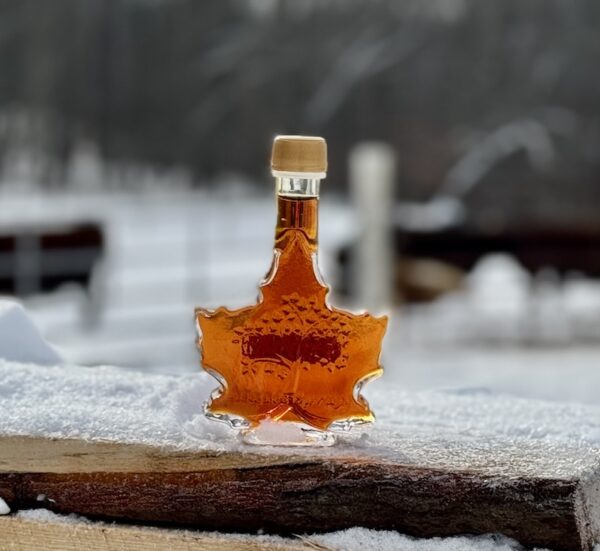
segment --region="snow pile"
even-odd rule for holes
[[[31,362],[46,365],[56,364],[61,362],[60,356],[55,349],[45,342],[25,311],[19,303],[8,300],[0,300],[0,358],[18,362]]]
[[[541,346],[553,345],[598,343],[600,338],[600,281],[573,277],[564,280],[550,269],[542,270],[533,277],[514,257],[504,254],[490,254],[483,257],[465,278],[463,286],[455,292],[444,295],[434,302],[410,307],[403,314],[404,337],[410,339],[411,344],[446,344],[459,345],[467,343],[502,345],[535,344]]]
[[[324,534],[297,536],[311,548],[338,551],[516,551],[521,549],[520,545],[512,539],[497,535],[473,536],[463,536],[443,538],[417,539],[390,531],[381,531],[358,528]],[[243,539],[243,543],[268,544],[284,546],[294,540],[283,537],[264,535],[246,535],[226,534],[215,532],[195,532],[187,530],[157,528],[153,527],[135,527],[139,531],[164,532],[193,538],[203,536],[221,540],[230,543]],[[59,515],[44,509],[18,511],[16,517],[28,521],[58,523],[87,526],[94,525],[109,526],[105,523],[93,521],[77,515]]]
[[[10,513],[10,509],[7,503],[1,498],[0,499],[0,515],[6,515]]]
[[[523,476],[542,476],[565,478],[596,467],[600,459],[600,407],[525,400],[478,391],[407,393],[380,381],[368,387],[368,396],[379,421],[360,437],[341,435],[339,445],[326,449],[250,448],[252,453],[313,454],[344,457],[350,452],[355,456],[401,459],[404,464],[415,464],[424,467],[477,471],[493,476],[514,475],[516,470]],[[0,435],[23,435],[127,442],[214,452],[248,450],[227,426],[206,420],[202,412],[202,405],[216,385],[213,379],[202,373],[181,376],[151,375],[109,367],[89,368],[73,366],[42,367],[0,361]]]
[[[414,538],[391,531],[379,531],[360,528],[352,528],[347,530],[321,535],[312,535],[307,540],[324,546],[328,549],[344,551],[509,551],[521,549],[520,545],[515,541],[500,535],[472,536],[462,536],[443,538],[438,537],[434,538],[420,539]]]

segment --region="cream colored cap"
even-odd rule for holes
[[[274,172],[288,172],[325,173],[327,169],[327,145],[325,139],[321,137],[309,136],[280,135],[275,137],[273,144],[271,160],[271,167]]]

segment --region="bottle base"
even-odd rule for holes
[[[334,445],[336,441],[335,435],[327,431],[322,431],[299,423],[265,420],[255,427],[243,430],[241,434],[242,441],[247,444],[253,445],[274,446],[300,446],[325,447]]]

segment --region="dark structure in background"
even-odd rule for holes
[[[80,224],[66,227],[45,226],[16,228],[9,232],[5,230],[0,232],[0,294],[16,295],[24,297],[38,293],[52,291],[67,283],[77,283],[85,289],[91,298],[91,283],[94,270],[103,257],[105,246],[102,228],[96,224]]]
[[[461,283],[462,275],[472,269],[486,254],[503,253],[510,255],[531,274],[536,274],[547,268],[552,268],[560,277],[577,276],[600,278],[600,231],[580,226],[570,229],[559,229],[548,226],[526,226],[519,229],[507,228],[496,231],[487,231],[477,228],[460,225],[452,228],[425,230],[417,230],[401,227],[395,232],[395,247],[398,261],[395,266],[394,281],[397,300],[408,302],[431,301],[443,293],[456,289]],[[355,253],[352,244],[339,250],[338,259],[342,267],[337,292],[342,295],[351,295],[352,262]]]

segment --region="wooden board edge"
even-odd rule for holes
[[[600,484],[599,473],[596,472],[579,482],[575,498],[575,510],[580,533],[582,536],[582,548],[591,551],[595,544],[600,544]]]
[[[315,549],[313,545],[290,539],[289,543],[276,543],[250,536],[236,535],[218,537],[207,533],[195,533],[191,531],[174,530],[166,528],[150,528],[125,525],[112,525],[103,523],[71,522],[44,522],[11,516],[0,517],[0,550],[23,551],[38,551],[42,549],[66,551],[80,551],[84,549],[91,551],[145,551],[149,549],[167,549],[174,551],[304,551]]]
[[[88,441],[72,439],[58,439],[23,436],[0,436],[0,473],[35,473],[134,472],[198,472],[217,469],[236,469],[255,468],[293,464],[306,464],[320,462],[324,460],[304,455],[284,454],[278,455],[253,453],[249,451],[207,452],[165,447],[161,448],[142,444],[105,441]]]

